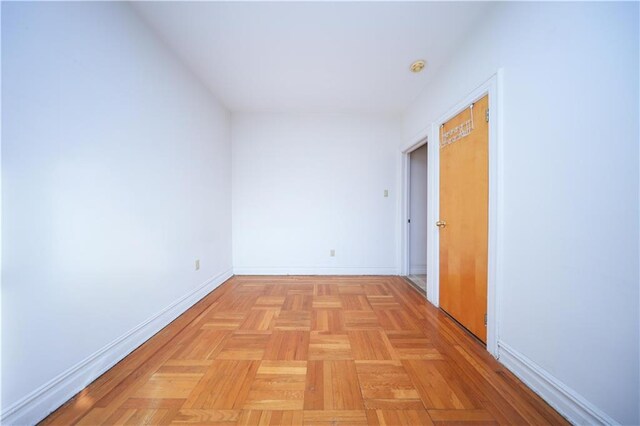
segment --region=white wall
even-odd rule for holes
[[[386,274],[397,273],[398,265],[396,253],[398,161],[397,147],[401,138],[399,118],[390,116],[345,114],[294,114],[248,113],[233,115],[233,242],[234,272],[239,273]],[[336,250],[335,258],[329,256],[331,248]],[[389,197],[384,197],[384,189],[389,190]]]
[[[497,6],[470,35],[467,42],[454,51],[450,63],[438,71],[438,75],[406,113],[404,124],[405,144],[414,142],[415,136],[499,69],[504,66],[504,204],[501,324],[500,339],[524,355],[615,420],[627,424],[639,424],[639,267],[638,230],[639,205],[638,122],[638,3],[504,3]]]
[[[409,270],[411,274],[426,274],[427,260],[427,150],[426,144],[416,150],[411,152],[409,157],[410,163],[410,218],[411,220],[409,228],[410,260]]]
[[[2,256],[2,405],[5,410],[32,391],[100,349],[207,281],[231,268],[231,223],[230,116],[157,40],[125,3],[41,3],[2,3]],[[202,262],[200,271],[193,270],[196,257]]]

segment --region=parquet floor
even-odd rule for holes
[[[399,277],[247,277],[237,276],[226,282],[43,421],[43,424],[71,424],[294,425],[365,425],[498,424],[566,424],[565,420],[495,361],[482,346]]]

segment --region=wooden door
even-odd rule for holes
[[[482,341],[486,342],[487,285],[488,259],[488,95],[463,111],[443,125],[440,130],[440,185],[439,246],[440,307],[447,312]]]

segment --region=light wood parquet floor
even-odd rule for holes
[[[41,424],[120,425],[156,424],[207,425],[340,425],[525,424],[567,424],[564,419],[491,357],[479,343],[399,277],[253,277],[235,276],[198,303],[44,420]]]

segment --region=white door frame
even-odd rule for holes
[[[439,154],[440,126],[455,116],[469,105],[488,94],[490,115],[489,130],[489,190],[488,243],[487,320],[487,351],[498,359],[498,342],[500,327],[500,305],[502,285],[502,247],[503,195],[502,88],[502,69],[499,69],[494,75],[469,94],[411,140],[407,148],[402,150],[403,162],[403,188],[402,241],[402,275],[408,275],[408,228],[407,224],[408,210],[408,165],[409,153],[424,143],[427,137],[432,143],[428,143],[428,197],[427,216],[430,224],[427,229],[427,298],[434,306],[439,306],[439,234],[435,223],[439,218]]]
[[[408,221],[410,217],[410,200],[411,183],[410,175],[411,171],[410,164],[410,154],[426,144],[428,150],[428,137],[425,136],[407,148],[402,153],[402,169],[403,173],[402,182],[403,180],[402,203],[401,225],[402,233],[402,255],[401,276],[408,276],[410,273],[410,227]],[[430,217],[427,212],[427,222]],[[424,259],[426,265],[428,259]]]

